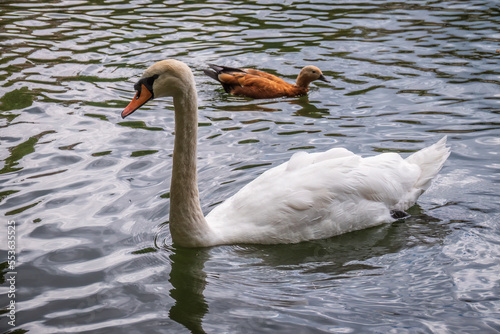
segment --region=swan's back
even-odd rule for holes
[[[432,179],[440,170],[449,154],[445,137],[437,143],[419,151],[405,159],[394,153],[386,153],[364,159],[344,149],[335,148],[325,152],[309,154],[305,152],[296,153],[289,161],[267,171],[209,213],[206,218],[208,224],[221,243],[292,243],[329,237],[395,220],[391,215],[391,211],[403,211],[414,205],[419,196],[427,189]]]

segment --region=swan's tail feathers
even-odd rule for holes
[[[446,146],[447,137],[445,136],[436,143],[428,147],[422,149],[414,153],[407,158],[406,159],[407,162],[418,165],[422,171],[420,176],[415,185],[415,187],[424,191],[430,186],[432,179],[436,176],[443,166],[450,153],[450,148]]]

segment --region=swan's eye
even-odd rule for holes
[[[150,77],[140,79],[134,86],[134,89],[138,92],[137,97],[138,98],[140,97],[141,91],[143,85],[148,89],[150,93],[154,96],[153,90],[153,86],[154,82],[159,76],[160,75],[156,74]]]
[[[141,88],[142,84],[141,86],[141,81],[138,81],[134,86],[134,90],[138,92],[139,92],[140,95]]]

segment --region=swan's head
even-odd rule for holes
[[[304,67],[299,74],[298,77],[297,81],[300,81],[308,83],[307,84],[311,82],[316,80],[320,80],[325,82],[329,82],[324,76],[319,68],[315,66],[310,65],[305,67]]]
[[[139,80],[134,86],[136,93],[135,97],[123,111],[121,115],[124,118],[131,114],[151,99],[170,96],[175,97],[184,93],[190,91],[194,88],[194,77],[189,67],[182,62],[172,59],[168,59],[155,63],[147,69]]]

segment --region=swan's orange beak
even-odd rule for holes
[[[151,99],[153,98],[153,94],[151,93],[149,89],[147,89],[142,83],[141,88],[141,90],[137,91],[135,96],[125,109],[123,110],[121,114],[122,118],[124,118],[129,115],[131,114]]]

